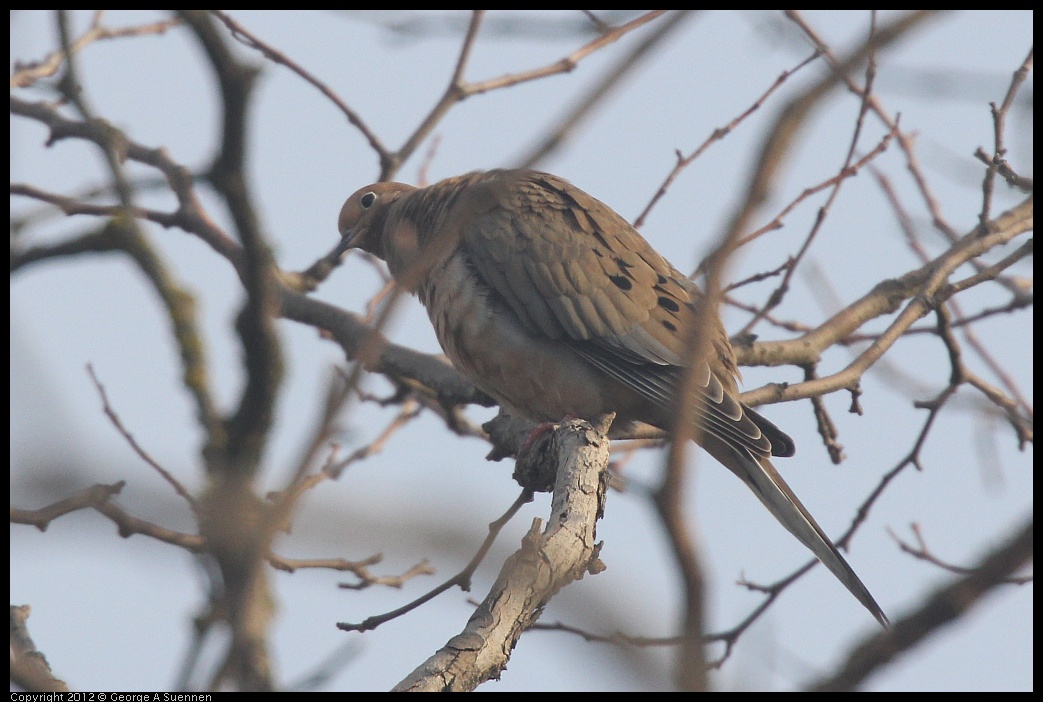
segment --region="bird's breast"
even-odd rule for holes
[[[610,380],[581,359],[563,343],[527,329],[499,297],[467,264],[463,254],[458,253],[436,268],[417,292],[427,311],[442,348],[456,367],[482,389],[515,412],[536,421],[558,421],[569,415],[593,420],[603,413],[616,410],[606,398],[606,385]]]

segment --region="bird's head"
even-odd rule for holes
[[[395,182],[380,182],[360,188],[347,199],[340,212],[338,226],[342,239],[333,253],[339,258],[350,248],[359,248],[387,260],[386,249],[383,241],[385,224],[391,205],[404,195],[417,189],[413,186]]]

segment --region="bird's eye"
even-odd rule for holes
[[[368,209],[376,202],[377,198],[377,194],[371,191],[362,195],[359,201],[362,208],[364,209]]]

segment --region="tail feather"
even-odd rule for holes
[[[727,447],[722,451],[719,444],[709,452],[745,482],[778,521],[810,550],[885,628],[889,626],[889,620],[864,584],[839,551],[767,458],[756,458],[747,451]]]

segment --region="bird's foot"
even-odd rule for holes
[[[531,448],[542,435],[556,428],[561,423],[549,422],[541,422],[531,430],[523,442],[519,450],[519,455]],[[560,420],[563,422],[572,419],[576,419],[576,415],[568,414]]]
[[[529,450],[542,435],[554,429],[557,425],[552,422],[542,422],[531,430],[524,440],[519,450],[519,455]]]

